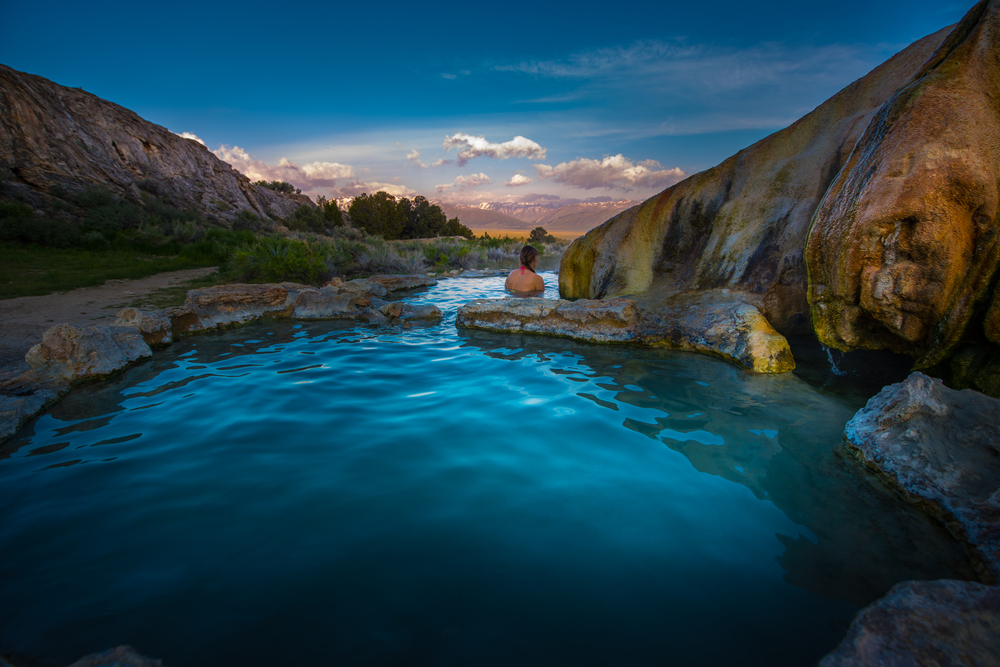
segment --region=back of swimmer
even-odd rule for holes
[[[520,252],[520,267],[511,272],[505,282],[505,288],[510,291],[518,293],[539,293],[545,290],[544,280],[535,271],[538,261],[538,252],[532,245],[525,245]]]

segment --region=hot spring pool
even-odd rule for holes
[[[705,356],[645,348],[590,345],[563,339],[455,330],[455,309],[472,298],[502,296],[502,279],[451,279],[408,298],[437,304],[446,314],[441,324],[382,329],[341,322],[267,323],[186,339],[108,382],[79,387],[0,449],[0,652],[30,664],[66,664],[82,655],[126,643],[172,667],[220,665],[806,665],[837,645],[855,611],[903,579],[973,578],[960,549],[938,525],[909,509],[862,471],[839,447],[844,424],[879,386],[863,387],[827,372],[822,354],[800,356],[797,374],[758,376]]]

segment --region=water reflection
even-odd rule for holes
[[[844,425],[868,397],[853,390],[837,401],[794,374],[758,375],[701,355],[638,348],[608,347],[528,335],[511,336],[479,331],[464,332],[465,344],[481,349],[492,358],[511,360],[569,354],[580,356],[579,366],[589,368],[579,395],[590,400],[597,409],[617,410],[626,405],[663,413],[652,418],[624,417],[622,426],[658,441],[684,455],[697,470],[748,487],[756,497],[774,503],[790,520],[808,529],[813,537],[775,535],[786,549],[780,560],[787,582],[821,596],[863,606],[884,595],[892,585],[906,579],[976,578],[962,549],[940,525],[901,500],[853,460],[840,444]]]

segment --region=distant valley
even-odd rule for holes
[[[542,225],[548,232],[586,232],[621,212],[642,202],[629,200],[567,204],[551,203],[511,203],[489,202],[476,205],[438,204],[449,218],[458,217],[464,225],[474,229],[504,229],[514,231],[522,230],[527,231]]]

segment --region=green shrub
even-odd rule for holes
[[[60,248],[66,248],[78,243],[80,239],[80,230],[76,225],[62,220],[38,216],[25,204],[0,202],[0,240],[25,242]]]
[[[280,282],[287,281],[313,284],[317,283],[327,270],[325,258],[312,250],[303,242],[291,240],[262,237],[254,243],[238,247],[232,255],[231,271],[237,280],[247,282]]]
[[[304,204],[295,210],[292,216],[286,220],[286,224],[290,229],[298,231],[310,231],[321,234],[325,232],[326,228],[326,219],[321,209],[317,207]]]
[[[243,210],[238,213],[232,224],[233,230],[238,231],[242,230],[254,232],[262,231],[263,227],[263,221],[257,216],[249,211]]]

